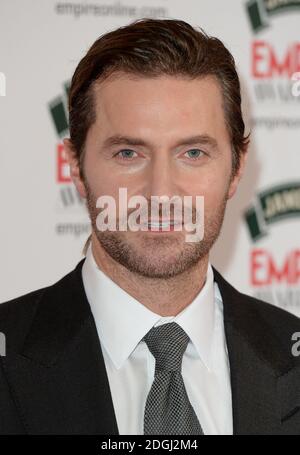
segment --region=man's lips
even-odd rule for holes
[[[155,221],[157,220],[152,220],[151,222],[145,223],[141,225],[146,232],[148,231],[153,232],[170,232],[175,231],[175,226],[182,226],[182,221],[176,220],[161,220]]]

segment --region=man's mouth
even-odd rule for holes
[[[154,220],[149,222],[142,225],[143,228],[148,228],[148,230],[158,232],[162,231],[163,232],[170,231],[174,231],[175,226],[180,226],[182,225],[182,221],[176,220],[170,220],[154,221]]]

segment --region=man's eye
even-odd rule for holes
[[[132,150],[128,149],[124,149],[119,151],[116,155],[114,155],[122,159],[131,159],[135,157],[131,156],[135,153],[137,153]]]
[[[192,149],[186,152],[186,153],[190,155],[188,157],[192,159],[198,159],[204,152],[198,149]]]

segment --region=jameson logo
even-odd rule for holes
[[[269,20],[273,15],[280,14],[283,12],[294,10],[300,10],[300,0],[249,0],[246,4],[246,8],[252,29],[255,33],[265,28],[269,25]]]
[[[248,227],[252,240],[256,241],[267,234],[269,225],[280,220],[287,218],[300,216],[300,182],[289,183],[284,185],[273,187],[265,191],[258,194],[256,203],[245,212],[244,217]]]

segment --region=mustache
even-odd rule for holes
[[[88,191],[86,202],[89,210],[96,216],[105,211],[107,215],[117,222],[125,222],[133,213],[136,220],[140,219],[144,221],[160,221],[181,222],[188,219],[195,223],[196,221],[198,212],[196,207],[192,203],[192,196],[187,201],[186,196],[175,196],[171,197],[165,196],[151,196],[151,198],[143,196],[137,195],[132,196],[129,200],[118,200],[110,195],[112,204],[105,202],[97,207],[97,201],[104,196],[97,198],[92,192]]]
[[[141,220],[156,221],[164,221],[162,220],[173,222],[183,222],[184,219],[188,217],[195,223],[197,216],[197,211],[195,207],[192,208],[185,206],[179,214],[177,211],[176,215],[174,209],[170,208],[170,210],[165,211],[160,207],[151,211],[147,210],[139,210],[139,207],[135,208],[130,208],[124,213],[122,213],[122,216],[117,216],[118,212],[118,207],[112,215],[115,213],[115,218],[117,222],[121,222],[123,220],[127,220],[130,218],[131,214],[135,214],[136,218]],[[107,210],[107,208],[97,208],[96,210],[97,214]]]

